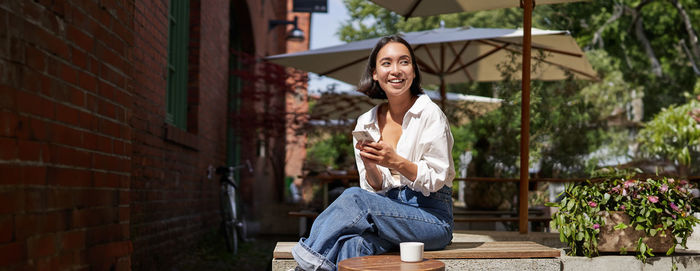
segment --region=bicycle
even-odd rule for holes
[[[239,237],[244,243],[247,239],[247,227],[246,223],[243,219],[239,218],[237,204],[237,190],[238,188],[234,176],[235,171],[247,167],[249,172],[252,173],[253,169],[248,159],[245,163],[234,166],[224,166],[216,168],[216,173],[221,175],[220,182],[221,186],[220,205],[220,212],[222,220],[221,228],[224,233],[227,249],[235,255],[238,249],[238,241]]]

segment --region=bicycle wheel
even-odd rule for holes
[[[231,196],[234,191],[230,186],[224,184],[220,198],[221,205],[222,219],[222,230],[224,233],[227,248],[229,252],[236,254],[238,246],[238,234],[235,225],[236,220],[235,203],[234,204],[235,197]]]
[[[232,232],[233,240],[233,255],[237,254],[238,248],[238,243],[240,236],[239,236],[237,227],[238,221],[237,209],[236,200],[236,189],[231,186],[227,186],[229,193],[229,205],[232,212],[232,218],[229,225],[228,229]]]

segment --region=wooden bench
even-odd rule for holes
[[[495,269],[517,269],[521,265],[535,265],[545,267],[538,270],[559,270],[561,250],[542,245],[532,241],[473,241],[462,238],[454,238],[453,243],[442,250],[424,252],[424,258],[440,260],[446,264],[446,270],[459,270],[484,269],[479,265],[488,265],[501,267]],[[296,263],[293,259],[291,251],[296,242],[278,242],[273,252],[272,270],[288,270],[295,267]],[[386,254],[391,255],[399,255],[398,250]],[[468,239],[477,240],[484,240],[482,236]],[[467,233],[464,237],[471,237]]]

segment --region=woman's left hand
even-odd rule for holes
[[[398,155],[393,147],[383,141],[377,142],[368,142],[360,146],[360,154],[363,158],[368,159],[377,164],[391,169],[397,169],[400,164],[402,160],[402,157]]]

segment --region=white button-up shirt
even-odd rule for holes
[[[416,180],[411,180],[402,175],[398,178],[393,178],[389,168],[377,165],[383,179],[381,190],[375,191],[369,184],[366,178],[366,170],[358,149],[354,149],[356,162],[359,174],[361,188],[369,191],[383,193],[393,188],[405,185],[427,196],[432,192],[436,192],[445,185],[452,187],[452,181],[455,175],[454,164],[451,153],[454,141],[447,118],[437,105],[431,101],[427,95],[420,95],[414,104],[405,114],[402,125],[402,134],[397,144],[396,149],[397,154],[418,165]],[[381,139],[377,116],[379,104],[358,118],[355,130],[367,130],[374,138]],[[357,145],[357,140],[353,138],[353,146]]]

